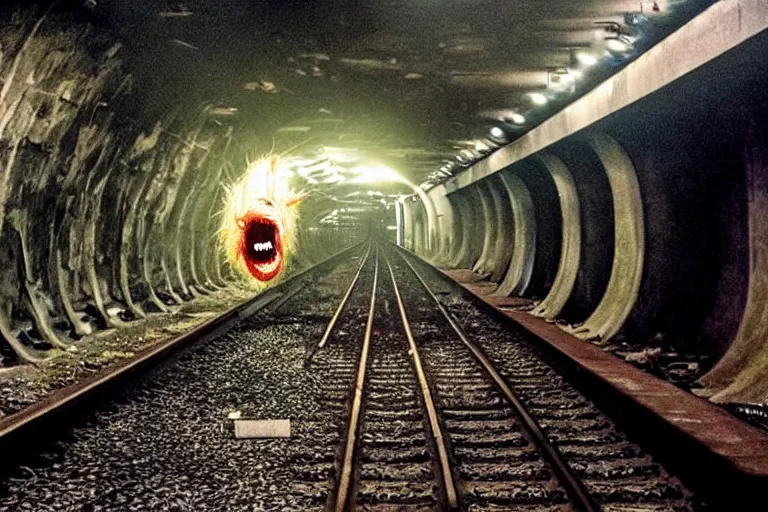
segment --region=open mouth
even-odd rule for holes
[[[245,226],[243,231],[242,252],[249,271],[256,279],[265,282],[271,280],[280,272],[282,265],[282,247],[279,227],[274,221],[265,217],[253,216],[245,220]]]

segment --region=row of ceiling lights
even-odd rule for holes
[[[451,160],[445,160],[443,166],[436,172],[431,173],[429,181],[441,182],[453,175],[455,171],[467,168],[505,144],[509,143],[511,139],[528,121],[526,114],[530,115],[536,108],[544,107],[559,94],[574,94],[577,82],[583,79],[587,70],[597,65],[602,57],[625,59],[632,55],[637,37],[626,34],[623,27],[613,22],[605,23],[597,22],[609,35],[604,37],[604,50],[601,56],[586,50],[574,52],[572,59],[574,66],[548,71],[546,92],[533,91],[526,95],[530,103],[530,109],[524,114],[518,111],[513,111],[505,115],[498,124],[491,127],[486,137],[474,141],[474,146],[463,149]],[[423,184],[428,187],[429,183]]]

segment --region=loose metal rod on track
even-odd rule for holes
[[[379,251],[377,246],[371,298],[366,327],[359,363],[354,396],[351,409],[344,455],[335,503],[335,512],[342,512],[347,509],[346,504],[349,498],[354,468],[355,447],[357,443],[357,435],[360,418],[368,357],[373,326],[379,266]]]
[[[372,242],[369,242],[368,248],[356,274],[353,279],[346,293],[342,299],[339,305],[329,323],[318,345],[319,349],[323,348],[327,342],[342,311],[346,305],[368,259],[371,250]]]
[[[587,512],[599,512],[599,507],[595,505],[580,481],[573,473],[560,454],[542,431],[540,427],[481,350],[468,338],[454,318],[445,308],[418,272],[408,260],[402,251],[398,249],[398,253],[424,288],[434,301],[439,309],[461,340],[470,350],[514,408],[519,416],[523,424],[537,446],[550,464],[560,480],[577,509]]]
[[[385,257],[401,317],[409,345],[411,355],[418,378],[430,423],[432,434],[434,438],[439,457],[440,469],[446,502],[447,510],[453,511],[459,509],[458,494],[451,470],[450,460],[442,431],[438,419],[437,413],[429,386],[421,361],[420,355],[412,333],[410,325],[389,258]]]

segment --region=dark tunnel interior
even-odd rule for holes
[[[670,379],[668,368],[684,368],[685,386],[715,403],[765,405],[768,400],[768,196],[768,7],[752,0],[522,0],[518,1],[230,0],[82,0],[6,1],[0,5],[0,372],[75,354],[86,340],[108,333],[131,333],[131,327],[199,302],[202,316],[222,296],[241,301],[377,234],[446,270],[465,272],[495,300],[519,299],[523,310],[576,337]],[[664,366],[657,354],[673,354],[675,364]]]

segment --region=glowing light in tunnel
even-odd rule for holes
[[[582,64],[588,67],[594,66],[598,61],[597,57],[591,54],[584,52],[580,52],[576,54],[576,59]]]
[[[510,119],[516,124],[520,125],[525,124],[526,120],[526,118],[522,115],[518,113],[515,113],[511,115]]]
[[[606,39],[606,48],[610,51],[616,53],[626,53],[631,50],[631,43],[628,41],[620,39]]]
[[[491,136],[495,138],[501,139],[505,137],[505,134],[504,130],[499,127],[495,126],[490,130],[490,132]]]
[[[547,97],[543,94],[536,92],[532,93],[529,93],[529,96],[532,102],[536,105],[541,106],[545,105],[549,102],[548,101]]]
[[[351,181],[359,184],[388,182],[394,182],[407,183],[407,180],[401,175],[392,169],[382,165],[374,165],[370,166],[360,166],[353,168],[351,173],[359,175]]]

